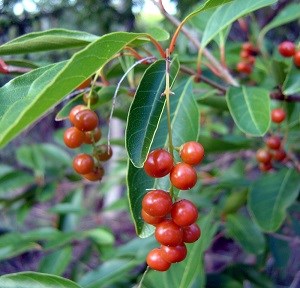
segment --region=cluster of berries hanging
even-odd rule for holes
[[[253,44],[249,42],[244,42],[241,48],[240,56],[240,60],[237,65],[236,68],[239,73],[250,74],[251,74],[256,60],[255,55],[256,57],[259,51]]]
[[[161,244],[160,248],[155,248],[149,252],[146,260],[149,267],[158,271],[165,271],[169,269],[172,263],[183,261],[187,254],[187,249],[185,243],[192,243],[196,241],[200,238],[201,232],[200,228],[196,222],[198,218],[198,209],[192,202],[186,199],[176,200],[173,202],[172,196],[170,192],[161,190],[151,190],[143,197],[141,216],[145,222],[155,226],[155,238]],[[169,174],[171,184],[175,187],[181,190],[187,190],[193,188],[197,181],[197,173],[193,166],[199,164],[202,160],[204,156],[204,147],[199,143],[192,141],[184,144],[180,147],[179,152],[182,162],[174,164],[173,156],[167,151],[163,149],[157,149],[149,153],[144,165],[144,170],[150,177],[157,178],[163,177]]]
[[[296,50],[295,44],[293,42],[289,41],[284,41],[278,45],[278,50],[280,54],[284,57],[290,58],[288,57],[293,57],[294,63],[296,67],[300,68],[300,50]]]
[[[266,148],[262,148],[258,150],[256,154],[256,158],[259,163],[259,166],[260,170],[265,172],[270,170],[273,168],[272,161],[276,161],[280,162],[284,161],[287,157],[287,156],[286,152],[282,146],[282,140],[280,136],[278,135],[272,135],[265,139]],[[278,109],[273,109],[271,112],[271,119],[273,123],[279,124],[285,120],[286,114],[284,110],[280,108],[276,108]]]
[[[110,159],[112,155],[112,151],[111,147],[105,144],[98,145],[96,144],[100,139],[102,135],[99,126],[99,119],[96,113],[85,105],[77,105],[70,110],[69,119],[73,126],[67,129],[64,133],[64,142],[66,146],[72,149],[78,148],[83,144],[88,144],[93,146],[93,150],[92,155],[85,153],[81,153],[75,156],[73,160],[73,167],[75,171],[86,179],[92,181],[96,181],[101,180],[104,174],[104,169],[101,163],[102,161],[106,161]],[[83,101],[88,102],[88,96],[85,94],[86,99]]]

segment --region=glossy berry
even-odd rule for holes
[[[98,127],[92,131],[85,132],[84,135],[85,133],[84,143],[89,144],[95,143],[99,141],[100,140],[102,135],[101,131],[99,127]]]
[[[179,226],[188,226],[196,222],[198,217],[198,209],[191,201],[184,199],[177,202],[176,202],[172,205],[171,214],[172,220]]]
[[[97,114],[93,111],[89,109],[79,111],[75,116],[73,125],[80,130],[85,132],[95,130],[98,125],[99,120]]]
[[[156,149],[149,153],[149,154],[144,164],[144,169],[147,174],[151,177],[158,178],[163,177],[170,173],[170,172],[173,167],[173,159],[171,154],[167,151],[163,149]]]
[[[199,143],[194,141],[190,141],[183,144],[180,148],[179,154],[183,162],[191,165],[195,165],[199,164],[202,160],[204,156],[204,150],[203,146]]]
[[[96,166],[98,167],[94,167],[94,168],[90,173],[82,175],[84,178],[90,181],[99,181],[103,178],[104,174],[104,168],[101,166]]]
[[[244,61],[242,61],[238,63],[236,67],[236,70],[240,73],[247,74],[251,74],[252,72],[252,64],[251,66],[248,62]]]
[[[296,67],[300,68],[300,50],[298,51],[294,54],[293,60]]]
[[[99,98],[97,93],[94,91],[92,91],[91,94],[88,92],[83,95],[83,100],[85,104],[88,104],[90,100],[90,105],[93,105],[97,103]]]
[[[161,249],[159,248],[155,248],[149,252],[146,259],[147,265],[151,268],[158,271],[166,271],[170,268],[171,264],[162,258],[161,251]]]
[[[255,45],[249,42],[246,42],[242,44],[242,50],[248,52],[249,55],[257,55],[258,51],[258,49],[254,46]]]
[[[183,229],[183,242],[188,243],[193,243],[197,241],[200,238],[201,234],[201,230],[199,226],[195,223],[189,226],[181,228]]]
[[[175,263],[183,261],[186,257],[187,253],[187,249],[184,243],[180,244],[182,245],[172,246],[166,246],[162,245],[161,248],[161,255],[163,259],[170,263]]]
[[[284,57],[292,57],[295,53],[295,44],[293,42],[289,41],[285,41],[281,43],[280,43],[278,47],[278,50],[280,54]]]
[[[197,181],[197,174],[195,170],[191,165],[184,163],[177,163],[173,168],[170,174],[170,180],[172,184],[172,185],[181,190],[186,190],[190,189],[195,186],[195,185]]]
[[[83,175],[86,174],[90,173],[93,171],[94,167],[94,162],[93,157],[88,154],[83,153],[75,156],[75,157],[73,160],[73,167],[76,172]]]
[[[244,59],[244,61],[251,65],[255,65],[254,64],[256,60],[256,58],[255,57],[250,55],[249,57],[248,55],[248,57]]]
[[[75,127],[71,127],[67,129],[66,129],[64,133],[63,139],[66,146],[72,149],[80,147],[82,143],[83,143],[85,138],[85,134],[81,131],[79,130]]]
[[[100,161],[107,161],[112,157],[113,153],[111,146],[109,146],[105,144],[101,144],[96,146],[93,151],[93,154],[96,159]]]
[[[142,217],[145,222],[147,223],[155,226],[160,223],[166,218],[164,217],[156,217],[152,216],[147,213],[146,213],[144,209],[142,209],[141,214]]]
[[[155,233],[155,237],[157,241],[163,245],[170,246],[176,246],[181,244],[182,242],[183,236],[183,232],[182,228],[177,225],[171,220],[164,220],[156,226]]]
[[[276,123],[280,123],[284,121],[286,117],[286,115],[285,111],[281,108],[276,108],[278,109],[273,109],[271,112],[271,118],[272,122]]]
[[[270,163],[272,158],[272,156],[268,150],[264,149],[259,149],[256,153],[256,158],[258,162],[263,163]]]
[[[272,165],[271,162],[266,162],[268,163],[259,163],[259,169],[264,172],[266,172],[272,169]]]
[[[87,106],[83,105],[76,105],[76,106],[72,108],[69,114],[69,119],[70,121],[74,126],[75,116],[78,112],[83,110],[88,109]]]
[[[287,156],[286,152],[282,149],[277,149],[279,150],[275,150],[272,155],[273,159],[278,160],[276,161],[281,161],[285,160]]]
[[[276,136],[271,136],[266,139],[266,145],[271,149],[276,150],[280,148],[281,146],[281,141],[280,137]]]
[[[169,193],[165,191],[161,190],[155,190],[148,192],[143,198],[142,203],[142,207],[145,212],[150,215],[154,217],[163,217],[167,215],[171,210],[172,206],[172,199]]]

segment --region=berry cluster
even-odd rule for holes
[[[169,269],[172,263],[183,261],[187,254],[187,249],[185,243],[192,243],[200,239],[201,231],[196,222],[198,218],[198,212],[197,208],[191,201],[184,199],[173,201],[171,194],[163,190],[152,190],[145,195],[142,201],[142,209],[141,213],[143,220],[147,223],[155,226],[155,238],[161,244],[160,248],[155,248],[149,252],[146,260],[149,267],[158,271],[165,271]],[[202,160],[204,156],[204,147],[199,143],[192,141],[184,144],[180,147],[179,152],[182,162],[178,163],[174,165],[173,157],[169,152],[163,149],[157,149],[150,152],[144,165],[144,169],[147,174],[152,177],[157,178],[163,177],[169,174],[171,184],[175,187],[181,190],[187,190],[192,188],[197,182],[197,174],[193,166],[199,164]]]
[[[256,61],[255,55],[256,57],[259,51],[252,43],[248,42],[244,42],[246,43],[243,43],[240,54],[240,60],[237,65],[236,68],[239,73],[250,74],[251,74],[253,69],[253,65],[255,64],[255,59]]]
[[[256,158],[259,163],[259,166],[260,170],[265,172],[270,170],[273,168],[272,164],[272,160],[278,161],[281,162],[285,160],[287,156],[285,151],[283,147],[282,146],[282,141],[279,135],[272,135],[265,139],[266,148],[262,148],[258,150],[256,154]],[[273,109],[271,112],[271,119],[273,123],[279,124],[283,121],[285,120],[286,115],[284,110],[280,108],[276,108],[278,109]]]
[[[64,133],[64,142],[66,146],[72,149],[78,148],[83,144],[93,144],[93,151],[92,155],[85,153],[77,154],[73,160],[73,167],[75,171],[86,179],[92,181],[96,181],[101,180],[104,174],[104,169],[100,162],[101,161],[106,161],[112,157],[112,150],[110,146],[104,144],[100,145],[95,144],[101,139],[101,129],[98,127],[99,121],[97,114],[86,106],[84,105],[77,105],[70,110],[69,119],[73,126],[67,129]]]
[[[278,45],[278,50],[280,54],[284,57],[293,57],[294,62],[295,66],[300,68],[300,50],[296,50],[295,44],[293,42],[289,41],[284,41]]]

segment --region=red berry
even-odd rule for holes
[[[83,110],[88,109],[87,106],[83,105],[78,105],[74,107],[73,107],[70,112],[69,115],[69,119],[70,121],[74,126],[75,116],[78,112]]]
[[[249,56],[243,60],[246,60],[244,61],[251,65],[255,65],[254,64],[256,60],[256,58],[255,57],[250,55],[251,56]]]
[[[73,125],[80,130],[85,132],[87,131],[91,131],[97,128],[99,120],[97,114],[93,111],[89,109],[79,111],[75,116]]]
[[[293,42],[289,41],[285,41],[281,43],[280,43],[278,47],[278,50],[280,54],[284,57],[292,57],[295,53],[295,44]]]
[[[180,148],[180,149],[179,153],[182,160],[184,162],[191,165],[195,165],[199,164],[202,160],[204,156],[204,150],[203,146],[199,143],[194,141],[190,141],[183,144]]]
[[[236,68],[239,73],[250,74],[252,73],[252,64],[251,66],[248,62],[244,61],[242,61],[238,63],[236,67]]]
[[[240,57],[245,59],[249,57],[250,56],[251,56],[248,51],[244,50],[241,50],[240,55]]]
[[[98,145],[94,148],[93,153],[94,157],[100,161],[107,161],[112,157],[113,153],[111,146],[109,146],[105,144],[100,144],[102,145]]]
[[[285,160],[287,156],[285,151],[282,149],[277,149],[279,150],[275,150],[272,155],[273,159],[278,160],[276,161],[281,161]]]
[[[172,220],[179,226],[188,226],[196,222],[198,217],[198,209],[191,201],[184,199],[177,202],[176,202],[172,205],[171,214]]]
[[[169,193],[165,191],[161,190],[155,190],[148,192],[143,198],[142,203],[142,207],[145,212],[150,215],[154,217],[163,217],[167,215],[171,210],[172,206],[172,199]]]
[[[285,120],[286,116],[286,115],[285,111],[281,108],[276,108],[278,109],[273,109],[271,112],[271,118],[272,122],[276,123],[280,123]]]
[[[266,162],[268,163],[259,163],[259,169],[264,172],[266,172],[272,169],[272,165],[271,162]]]
[[[173,167],[173,158],[171,154],[165,150],[163,149],[156,149],[149,153],[149,154],[144,164],[144,169],[147,174],[151,177],[158,178],[163,177],[170,173],[170,172]]]
[[[186,257],[187,253],[187,249],[184,243],[180,244],[182,245],[172,246],[166,246],[162,245],[161,248],[161,255],[164,260],[170,263],[174,263],[183,261]]]
[[[243,42],[242,49],[242,50],[248,52],[249,55],[257,55],[258,51],[259,52],[257,48],[254,46],[255,45],[249,42],[245,42],[244,44]]]
[[[300,50],[295,53],[293,58],[295,66],[299,68],[300,68]]]
[[[183,242],[188,243],[192,243],[196,241],[200,238],[201,234],[201,230],[199,226],[195,223],[189,226],[181,228],[183,229]]]
[[[63,138],[64,142],[66,146],[72,149],[80,147],[83,142],[85,138],[85,134],[81,131],[79,130],[75,127],[71,127],[66,130],[65,130]]]
[[[170,174],[170,178],[172,185],[181,190],[186,190],[190,189],[195,186],[195,185],[197,181],[197,174],[195,170],[191,165],[184,163],[177,163],[173,168]]]
[[[279,149],[281,145],[281,141],[280,137],[276,136],[271,136],[266,139],[266,145],[271,149],[275,150]]]
[[[73,167],[76,172],[83,175],[86,174],[90,173],[93,171],[94,167],[94,162],[93,157],[88,154],[83,154],[85,153],[76,155],[74,159],[73,160]]]
[[[170,268],[171,264],[162,258],[161,251],[161,249],[159,248],[155,248],[149,252],[146,259],[147,265],[151,268],[158,271],[166,271]]]
[[[84,178],[90,181],[99,181],[103,178],[104,172],[104,168],[102,166],[98,166],[94,168],[90,173],[86,174],[83,175]]]
[[[100,140],[102,135],[101,131],[99,127],[98,127],[92,131],[85,132],[85,134],[84,143],[89,144],[95,143],[99,141]]]
[[[145,222],[147,223],[155,226],[160,223],[166,218],[164,217],[156,217],[152,216],[147,213],[146,213],[144,209],[142,209],[141,214],[142,217]]]
[[[164,220],[156,226],[155,235],[156,240],[163,245],[170,246],[176,246],[182,244],[182,240],[183,234],[182,228],[177,225],[171,220]]]
[[[81,90],[79,89],[84,89],[90,86],[91,82],[91,80],[93,79],[89,78],[87,79],[80,84],[76,89]]]
[[[256,153],[256,158],[258,162],[263,163],[270,163],[272,158],[272,156],[268,150],[264,149],[259,149]]]

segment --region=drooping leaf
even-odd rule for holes
[[[25,252],[36,250],[40,250],[42,248],[37,243],[26,241],[18,241],[18,243],[13,243],[5,245],[6,246],[2,245],[0,247],[0,261],[2,260],[9,259],[13,257],[17,256]],[[1,276],[0,278],[0,284],[1,284]],[[2,286],[0,285],[1,288]]]
[[[19,273],[7,274],[0,277],[0,287],[3,288],[29,288],[27,287],[34,288],[82,288],[82,287],[71,281],[67,279],[58,276],[47,274],[31,272],[23,272]]]
[[[253,87],[247,87],[244,86],[240,87],[231,87],[226,94],[226,98],[230,112],[236,124],[240,130],[248,134],[255,136],[262,136],[268,131],[270,124],[270,100],[269,95],[267,90],[261,88]]]
[[[126,132],[126,146],[131,162],[137,167],[142,167],[153,141],[165,104],[165,98],[162,94],[165,89],[166,66],[165,61],[161,60],[156,62],[149,67],[144,74],[136,93],[134,100],[130,108],[128,118]],[[175,60],[171,62],[170,80],[171,86],[175,79],[179,69],[179,62]]]
[[[185,142],[197,139],[199,127],[199,117],[197,105],[193,96],[192,83],[191,79],[174,90],[174,95],[171,96],[171,125],[173,133],[173,142],[175,146],[179,146]],[[146,237],[153,233],[153,227],[144,223],[140,216],[142,199],[148,189],[152,189],[154,187],[162,189],[169,189],[170,183],[167,176],[157,181],[154,178],[148,177],[142,168],[136,168],[129,160],[127,178],[129,203],[137,234],[141,237]],[[152,142],[151,150],[160,147],[167,147],[168,136],[167,119],[166,113],[163,113],[162,117],[157,129],[153,143]],[[185,128],[189,126],[189,130]],[[139,186],[135,184],[139,182]]]
[[[4,55],[21,54],[44,51],[74,48],[83,47],[94,41],[98,39],[99,37],[86,32],[79,31],[75,31],[63,29],[52,29],[45,31],[39,32],[35,32],[27,34],[12,40],[0,46],[0,55]]]
[[[0,147],[3,146],[27,127],[44,114],[64,97],[103,66],[117,53],[124,47],[139,37],[146,36],[146,34],[119,32],[106,35],[91,43],[74,55],[69,61],[60,63],[37,69],[27,74],[18,77],[8,83],[0,89]]]
[[[226,5],[217,8],[213,14],[208,21],[202,37],[201,46],[203,48],[221,31],[236,20],[244,15],[261,8],[272,4],[276,2],[276,0],[259,0],[255,1],[249,0],[235,0],[230,3]]]
[[[265,249],[265,245],[266,245],[264,237],[258,226],[249,219],[241,215],[235,214],[231,214],[227,216],[226,226],[228,230],[228,234],[240,244],[247,252],[255,254],[261,254]]]
[[[283,84],[283,91],[284,95],[288,95],[295,94],[300,92],[300,76],[299,69],[296,68],[294,64],[292,64]]]
[[[248,195],[248,208],[253,218],[264,231],[276,231],[282,224],[285,219],[287,209],[295,200],[298,195],[300,187],[300,180],[299,173],[293,169],[284,169],[276,173],[262,176],[262,177],[253,183]]]

